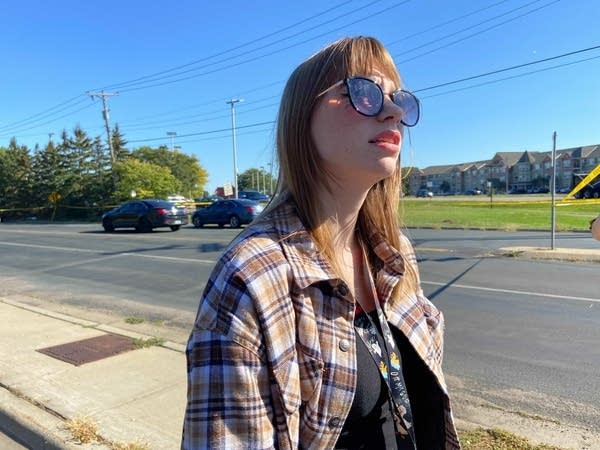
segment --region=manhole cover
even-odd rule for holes
[[[102,359],[128,351],[132,350],[136,348],[131,338],[123,336],[111,334],[109,334],[73,342],[61,345],[38,349],[37,351],[60,360],[70,363],[77,366]]]

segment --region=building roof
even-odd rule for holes
[[[500,166],[504,166],[511,167],[518,163],[526,163],[530,164],[543,162],[548,160],[552,153],[551,151],[532,151],[527,150],[515,152],[497,152],[492,159],[488,160],[475,161],[448,165],[441,165],[429,166],[422,169],[415,168],[416,170],[411,174],[414,176],[430,176],[449,173],[457,170],[463,172],[473,168],[478,169],[485,166],[495,167]],[[556,158],[579,158],[600,157],[600,145],[591,145],[587,146],[556,150]]]

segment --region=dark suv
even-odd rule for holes
[[[252,191],[248,190],[249,191],[240,191],[238,195],[238,198],[243,199],[247,199],[256,201],[261,202],[266,202],[269,200],[269,196],[260,192],[256,191]]]
[[[155,228],[164,227],[168,227],[173,231],[179,230],[181,226],[188,224],[188,217],[184,207],[179,207],[168,201],[149,199],[147,200],[140,200],[128,201],[102,215],[102,226],[106,232],[111,232],[118,228],[134,228],[138,231],[143,232],[150,232]]]

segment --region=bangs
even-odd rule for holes
[[[368,38],[363,38],[350,41],[345,52],[341,52],[344,58],[343,65],[345,73],[338,74],[338,79],[360,75],[370,75],[375,69],[394,82],[396,89],[401,88],[401,80],[393,60],[388,52],[378,41]]]

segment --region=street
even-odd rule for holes
[[[422,284],[426,294],[444,312],[446,319],[445,369],[451,389],[461,394],[477,396],[509,410],[545,417],[600,432],[600,315],[598,264],[536,261],[496,256],[494,252],[498,247],[514,245],[549,246],[549,233],[531,232],[495,232],[448,230],[409,230],[420,261]],[[189,332],[204,284],[216,259],[238,230],[213,228],[195,229],[187,226],[176,232],[159,230],[141,234],[125,230],[107,234],[96,224],[19,224],[1,223],[0,228],[0,296],[74,315],[106,314],[116,318],[141,317],[172,340],[183,343]],[[557,234],[557,245],[567,247],[591,247],[599,245],[583,233]]]

